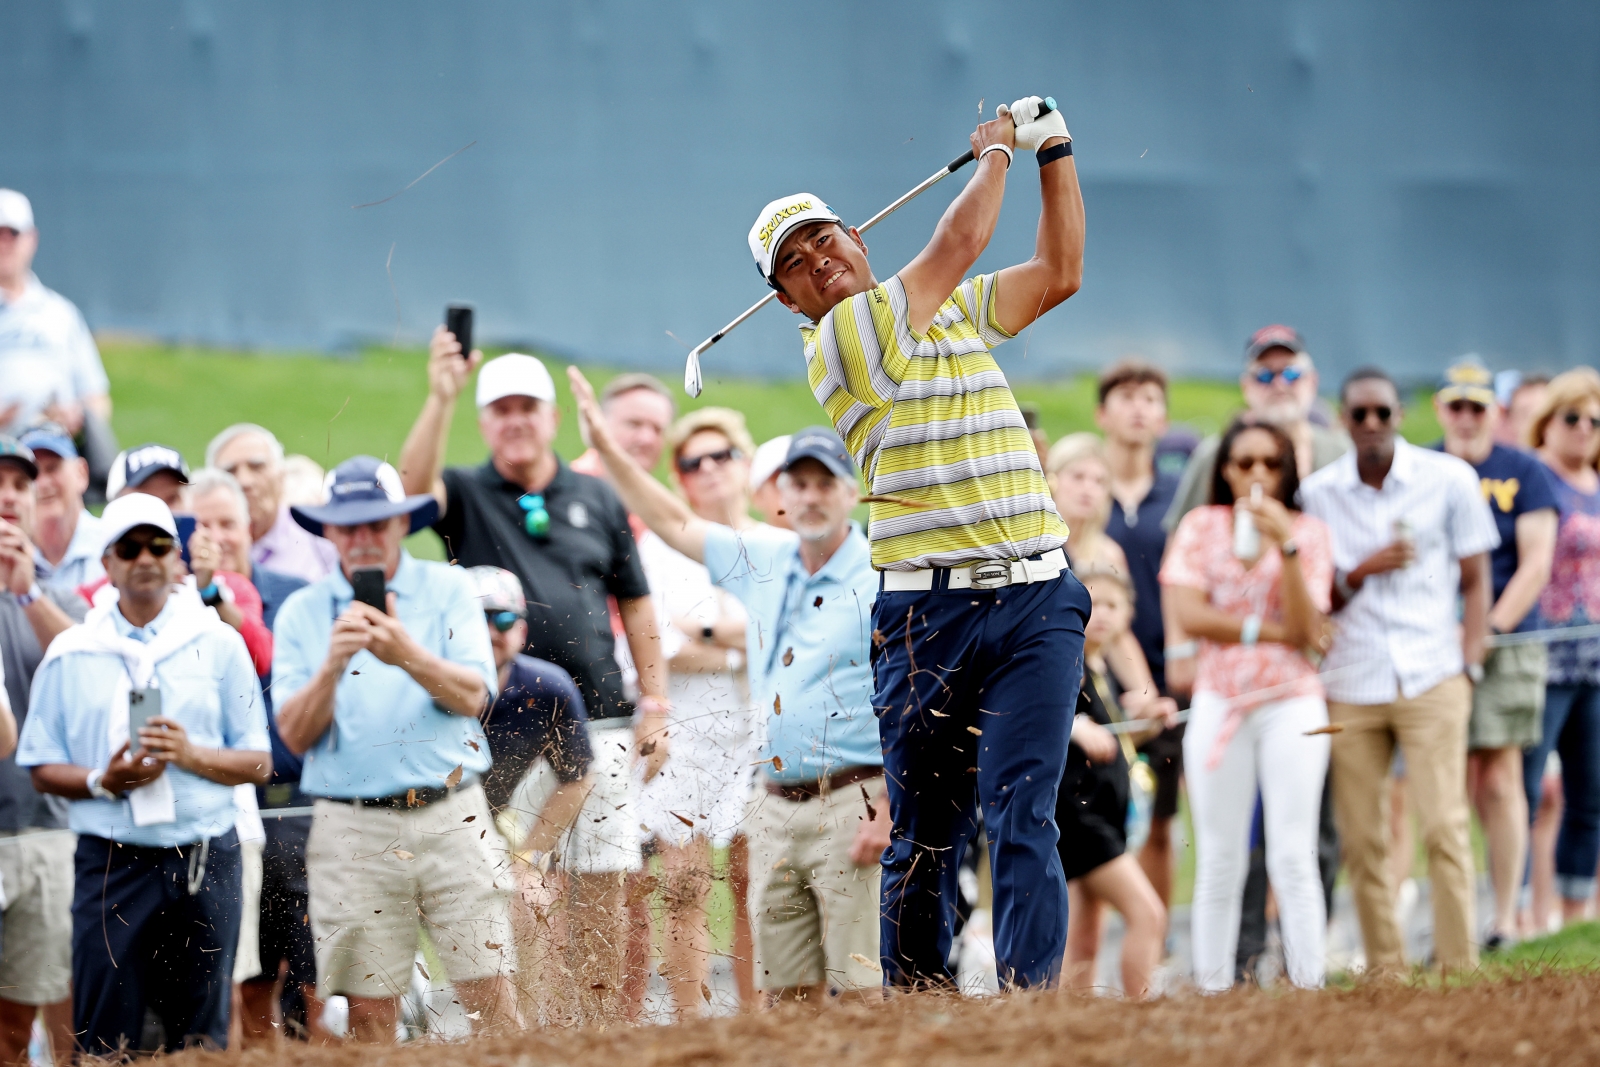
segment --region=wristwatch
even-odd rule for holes
[[[16,603],[21,608],[26,609],[43,596],[43,591],[36,581],[30,587],[26,593],[15,596]]]
[[[1283,557],[1290,558],[1297,556],[1299,551],[1298,546],[1292,538],[1284,541],[1280,547],[1280,552]]]
[[[207,587],[199,591],[203,604],[208,607],[215,607],[226,599],[224,591],[225,587],[213,580]]]
[[[89,770],[85,784],[87,790],[93,798],[105,800],[116,801],[121,799],[118,795],[102,785],[104,770],[98,768]]]
[[[1465,672],[1471,682],[1475,685],[1480,685],[1484,678],[1485,672],[1482,663],[1467,663],[1465,667]]]

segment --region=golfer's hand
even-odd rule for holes
[[[1071,733],[1071,742],[1079,746],[1092,763],[1104,764],[1114,760],[1118,749],[1118,743],[1114,735],[1102,726],[1083,716],[1077,716],[1074,721]]]
[[[373,638],[372,629],[365,614],[356,609],[366,608],[370,612],[366,605],[354,604],[335,620],[330,636],[326,666],[335,675],[342,674],[355,654],[370,647]]]
[[[1059,109],[1041,113],[1043,106],[1043,98],[1036,96],[1022,98],[1012,103],[1007,110],[1015,123],[1015,148],[1037,151],[1053,138],[1071,139]]]
[[[969,138],[974,157],[979,158],[986,147],[993,144],[1001,144],[1011,147],[1015,145],[1016,128],[1004,106],[1000,105],[998,118],[980,124]]]
[[[163,774],[167,764],[147,755],[135,756],[130,752],[130,743],[124,743],[113,755],[101,777],[101,784],[110,791],[121,794],[150,783]]]
[[[583,441],[605,456],[614,457],[621,455],[621,450],[617,445],[602,412],[592,386],[576,366],[568,365],[567,374],[580,415],[580,431]]]
[[[870,805],[863,801],[863,807],[869,810],[875,817],[868,818],[867,812],[863,811],[857,833],[850,846],[849,857],[856,866],[867,867],[879,864],[884,850],[889,846],[891,837],[891,824],[887,796],[877,796]]]
[[[460,341],[443,326],[437,326],[431,339],[428,369],[430,393],[442,400],[453,402],[472,372],[482,362],[482,353],[474,349],[469,358],[463,359]]]

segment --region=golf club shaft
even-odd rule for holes
[[[699,397],[703,386],[700,365],[700,356],[734,329],[751,317],[776,297],[777,293],[774,289],[718,331],[691,350],[687,359],[685,371],[685,390],[692,397]],[[949,175],[974,160],[975,154],[969,150],[901,196],[857,228],[858,232],[864,233],[881,221]],[[1054,98],[1046,98],[1040,110],[1040,116],[1056,109]]]

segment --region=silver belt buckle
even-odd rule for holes
[[[1002,588],[1011,584],[1011,564],[1006,561],[989,561],[972,566],[971,580],[973,588],[986,589]]]

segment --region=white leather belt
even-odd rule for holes
[[[930,591],[934,589],[936,570],[948,573],[943,589],[954,590],[976,589],[988,590],[1055,579],[1068,567],[1064,551],[1058,548],[1042,554],[1038,559],[984,561],[950,568],[932,568],[909,571],[881,571],[881,588],[885,591]]]

